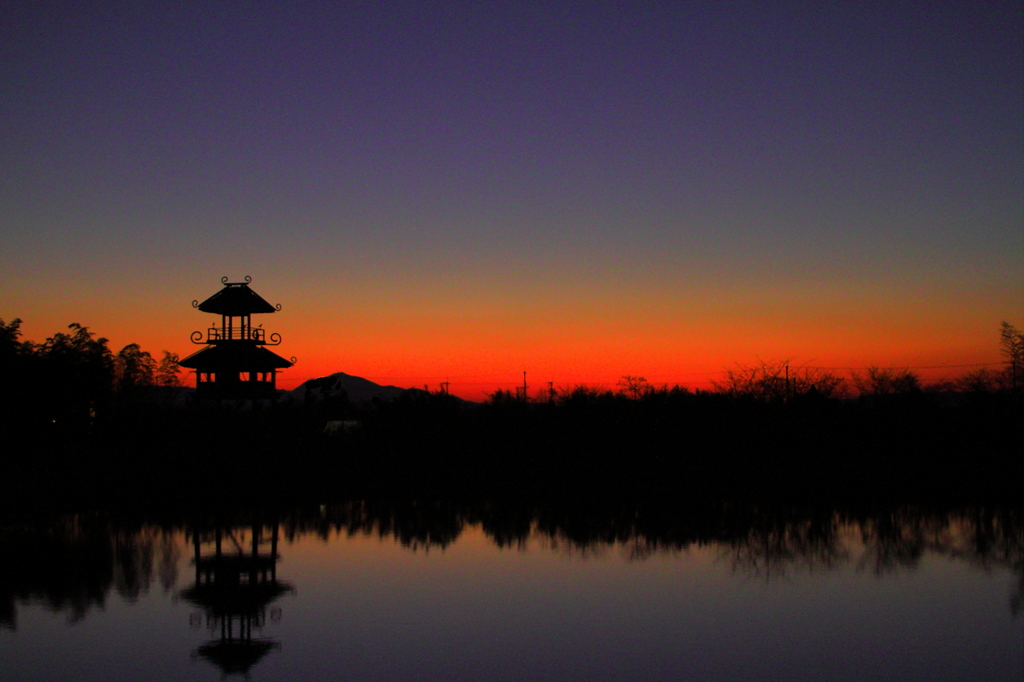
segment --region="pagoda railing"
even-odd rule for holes
[[[265,330],[261,328],[237,327],[228,328],[220,327],[209,327],[204,340],[203,332],[197,331],[192,333],[191,338],[192,342],[198,344],[210,344],[223,341],[236,340],[244,340],[266,345],[278,345],[282,342],[280,335],[276,333],[270,334],[268,342]]]
[[[249,340],[261,343],[265,342],[265,332],[262,328],[234,327],[229,328],[219,327],[212,327],[208,329],[207,337],[210,342],[224,340]]]

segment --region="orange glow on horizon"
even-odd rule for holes
[[[888,305],[816,295],[809,302],[786,304],[784,299],[746,304],[738,293],[710,296],[705,300],[635,299],[611,296],[599,305],[592,298],[574,305],[538,303],[534,306],[483,304],[469,297],[448,301],[444,310],[415,298],[385,306],[354,302],[341,313],[327,304],[288,303],[298,292],[285,290],[284,295],[263,284],[255,289],[271,302],[284,301],[283,312],[253,317],[254,324],[281,335],[284,342],[273,350],[286,358],[297,357],[297,365],[280,373],[277,385],[289,390],[310,379],[341,371],[383,384],[438,390],[447,381],[453,394],[477,401],[496,390],[520,387],[525,369],[530,394],[536,396],[552,382],[557,390],[582,384],[612,389],[623,374],[644,376],[653,384],[706,389],[729,368],[766,361],[830,368],[846,377],[849,369],[871,366],[910,367],[928,382],[959,376],[973,368],[1000,364],[998,337],[1001,307],[929,299],[913,310],[897,311]],[[189,343],[189,333],[212,326],[218,318],[192,309],[186,296],[176,296],[175,305],[126,305],[121,300],[72,301],[61,306],[36,305],[3,318],[23,317],[23,339],[39,343],[77,321],[108,340],[113,353],[133,341],[159,359],[165,349],[185,357],[200,347]],[[212,295],[216,285],[198,293]]]

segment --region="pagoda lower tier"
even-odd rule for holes
[[[187,357],[180,362],[181,366],[194,370],[197,378],[196,387],[197,397],[207,399],[233,399],[250,400],[273,399],[276,394],[276,374],[278,370],[289,368],[294,364],[256,342],[245,340],[219,342],[205,347]]]

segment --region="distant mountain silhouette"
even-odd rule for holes
[[[406,391],[415,391],[422,392],[422,389],[409,389],[388,385],[381,385],[360,377],[347,374],[343,372],[337,372],[330,375],[307,381],[301,384],[290,393],[297,399],[304,399],[308,387],[317,398],[327,395],[337,395],[344,391],[347,395],[350,401],[357,403],[370,401],[376,398],[383,400],[394,400]]]

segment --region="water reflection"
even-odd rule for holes
[[[25,519],[0,523],[0,628],[17,629],[17,603],[40,604],[49,611],[65,614],[69,623],[80,621],[93,609],[103,609],[112,591],[131,603],[150,590],[155,581],[165,593],[177,583],[177,559],[181,551],[168,531],[156,526],[93,514],[63,516],[50,519]]]
[[[283,595],[294,591],[293,586],[277,579],[279,524],[275,522],[252,521],[248,526],[214,525],[193,525],[188,531],[193,549],[194,583],[180,593],[181,598],[203,610],[206,628],[217,637],[199,646],[192,654],[217,666],[225,677],[232,674],[248,675],[251,668],[281,644],[273,639],[255,636],[266,624],[268,608]],[[269,609],[271,620],[280,620],[280,606]]]
[[[785,589],[800,576],[821,574],[838,586],[831,574],[911,575],[936,557],[979,571],[1013,571],[1014,577],[1003,612],[1021,620],[1024,579],[1024,526],[1017,508],[888,506],[865,507],[803,506],[715,501],[577,506],[534,502],[471,503],[446,499],[363,499],[260,512],[167,513],[143,517],[125,513],[25,515],[0,518],[0,626],[16,631],[22,614],[26,637],[9,644],[26,666],[39,665],[20,652],[54,633],[32,618],[39,606],[71,623],[122,623],[118,616],[148,594],[165,593],[166,657],[187,678],[204,672],[222,677],[271,675],[340,650],[353,654],[372,649],[371,661],[389,660],[385,654],[417,646],[425,634],[414,623],[432,621],[438,614],[422,612],[447,599],[452,605],[443,637],[469,637],[451,624],[465,622],[487,634],[486,643],[507,639],[509,648],[543,646],[543,641],[515,637],[546,627],[546,618],[554,618],[562,638],[581,631],[583,650],[596,635],[586,622],[565,621],[543,610],[546,602],[586,610],[575,596],[581,574],[591,576],[583,590],[596,600],[588,613],[600,619],[613,612],[616,601],[652,598],[643,609],[653,613],[666,596],[700,610],[694,594],[632,593],[638,582],[604,582],[601,570],[626,559],[630,576],[654,577],[663,566],[684,567],[691,553],[730,571],[750,588],[767,581]],[[488,578],[472,583],[464,596],[447,576],[466,576],[465,567],[446,574],[456,556],[470,558],[481,536],[498,550],[476,566],[518,572],[507,586],[540,611],[509,609],[505,597],[473,602],[501,582]],[[545,563],[552,552],[591,563],[587,569],[571,561],[559,578],[542,572],[519,575],[519,570]],[[393,595],[396,587],[409,591],[401,609],[376,611],[382,595]],[[329,595],[329,606],[288,599],[306,582],[307,594]],[[451,614],[474,614],[478,610],[509,619],[509,631],[487,618],[461,620]],[[379,563],[399,572],[393,579],[362,581]],[[666,627],[701,636],[702,630],[672,620]],[[360,569],[337,558],[351,547]],[[521,588],[551,579],[551,591]],[[357,579],[331,584],[335,570]],[[404,548],[409,562],[395,562],[396,546]],[[671,589],[692,590],[696,586],[670,580]],[[63,656],[81,656],[80,649],[67,645]],[[697,623],[722,623],[718,612]],[[282,555],[296,559],[280,574]],[[450,550],[437,562],[424,554]],[[629,628],[645,623],[623,615]],[[423,582],[410,582],[410,575],[423,571]],[[313,641],[330,631],[329,644]],[[383,550],[364,539],[381,538]],[[117,647],[114,634],[100,641]],[[463,638],[464,652],[477,650]],[[637,644],[625,636],[624,650]],[[321,563],[308,564],[312,552]],[[727,610],[728,599],[715,602]],[[290,615],[282,626],[282,609]]]
[[[100,514],[7,520],[0,524],[0,626],[17,628],[17,604],[40,604],[73,622],[104,606],[112,592],[129,602],[157,586],[166,593],[176,588],[183,537],[191,547],[194,584],[178,594],[204,611],[206,622],[225,633],[223,641],[257,641],[251,634],[263,626],[272,603],[295,588],[277,578],[280,539],[291,543],[311,534],[326,541],[336,537],[371,536],[392,540],[412,551],[442,550],[455,543],[466,528],[477,525],[495,546],[526,548],[532,544],[585,557],[618,548],[631,562],[711,545],[736,571],[770,580],[795,573],[833,571],[847,566],[881,575],[915,569],[929,553],[968,563],[980,569],[1011,568],[1024,584],[1024,527],[1017,509],[973,507],[932,510],[910,506],[863,509],[811,508],[717,504],[682,507],[606,506],[572,511],[555,506],[471,505],[444,500],[358,501],[302,507],[272,516],[233,517],[218,521],[168,517],[150,521]],[[1022,613],[1020,584],[1009,603],[1015,615]]]

